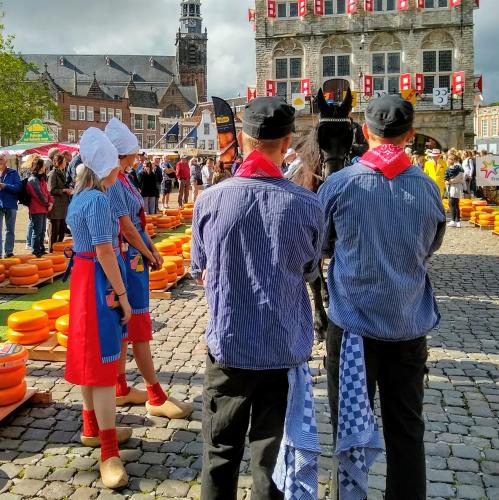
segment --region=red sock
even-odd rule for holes
[[[160,406],[168,400],[168,398],[161,386],[159,382],[153,385],[147,385],[146,387],[148,395],[148,399],[149,403],[153,406]]]
[[[112,429],[100,430],[99,435],[101,443],[101,461],[103,462],[110,458],[115,457],[119,457],[119,451],[117,437],[116,428],[110,428]]]
[[[98,424],[94,410],[87,410],[83,409],[82,413],[83,419],[83,436],[88,437],[97,437],[99,433],[99,429]]]
[[[126,374],[119,374],[118,377],[116,387],[116,397],[125,396],[130,392],[126,378]]]

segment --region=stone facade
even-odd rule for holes
[[[277,7],[287,11],[288,17],[268,18],[267,13],[267,0],[256,0],[256,25],[257,85],[258,95],[265,95],[265,80],[282,81],[275,60],[288,58],[288,82],[288,94],[293,91],[292,80],[310,79],[312,95],[323,85],[341,85],[341,79],[358,93],[358,102],[353,115],[361,121],[368,98],[363,93],[363,75],[373,75],[386,91],[398,91],[398,76],[405,73],[424,73],[427,78],[435,76],[435,87],[442,86],[454,71],[466,71],[466,89],[463,96],[456,97],[443,108],[433,105],[433,97],[429,92],[418,96],[416,124],[422,146],[431,138],[443,148],[458,147],[472,147],[474,138],[473,121],[474,46],[473,39],[473,22],[474,0],[463,0],[460,8],[449,7],[417,9],[411,0],[409,11],[386,10],[388,6],[396,4],[390,0],[380,0],[373,3],[383,9],[370,14],[363,11],[364,1],[358,0],[358,13],[350,15],[336,13],[345,2],[334,0],[323,2],[333,8],[333,14],[320,16],[314,15],[314,0],[307,0],[307,14],[303,17],[291,17],[294,1],[277,1]],[[289,58],[301,58],[301,68],[294,67],[294,74],[289,74],[291,63]],[[424,71],[424,56],[427,68],[432,65],[432,57],[436,58],[434,72]],[[379,57],[386,68],[379,70]],[[395,53],[395,63],[390,58]],[[428,5],[434,2],[426,0]]]

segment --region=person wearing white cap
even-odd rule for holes
[[[445,187],[445,182],[444,178],[447,167],[447,163],[439,149],[434,149],[428,152],[428,159],[424,165],[424,171],[430,178],[434,180],[439,188],[442,198],[444,197]]]
[[[119,241],[119,224],[112,216],[109,200],[104,191],[116,182],[118,171],[118,155],[116,149],[102,131],[91,127],[83,134],[80,144],[80,151],[84,166],[80,167],[75,194],[70,204],[66,221],[71,229],[74,243],[70,266],[71,272],[70,292],[72,297],[70,304],[70,323],[65,378],[69,382],[81,386],[83,401],[83,430],[80,438],[84,446],[101,446],[100,474],[103,484],[109,488],[119,488],[127,485],[128,477],[119,455],[118,443],[128,440],[133,432],[127,427],[116,428],[115,387],[121,350],[121,340],[126,331],[126,326],[131,316],[131,309],[127,295],[125,266],[120,254]]]
[[[125,259],[127,278],[128,295],[132,308],[132,317],[128,326],[128,336],[123,340],[120,367],[116,387],[117,406],[144,404],[151,415],[172,418],[184,418],[192,412],[192,405],[167,396],[160,384],[156,374],[150,348],[152,337],[152,323],[149,310],[149,266],[156,270],[162,268],[163,260],[145,230],[146,222],[143,198],[125,175],[126,170],[133,164],[139,149],[137,138],[122,122],[115,118],[107,125],[105,132],[116,148],[119,155],[120,171],[118,175],[118,182],[109,189],[108,193],[114,218],[119,221],[124,240],[127,244]],[[126,367],[128,342],[131,342],[136,363],[146,383],[146,391],[127,386]]]

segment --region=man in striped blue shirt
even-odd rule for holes
[[[403,148],[414,136],[413,122],[414,112],[411,104],[396,96],[386,96],[370,102],[366,111],[366,123],[363,129],[371,149],[356,164],[330,176],[319,190],[319,197],[325,206],[327,234],[325,238],[325,256],[332,257],[328,272],[330,299],[328,315],[331,322],[327,338],[327,362],[330,405],[335,437],[338,419],[338,383],[343,360],[342,339],[355,335],[363,339],[367,391],[370,404],[373,409],[377,383],[380,393],[383,429],[387,452],[387,473],[386,500],[422,500],[426,499],[423,407],[423,379],[427,354],[426,334],[437,326],[440,318],[426,267],[427,259],[440,247],[445,229],[445,215],[437,185],[408,160]]]
[[[288,389],[287,370],[308,361],[313,343],[313,324],[311,306],[305,282],[316,277],[321,250],[323,230],[323,210],[316,195],[284,179],[280,167],[291,142],[294,129],[294,109],[279,98],[257,98],[247,105],[243,122],[242,144],[245,158],[234,177],[210,188],[198,200],[194,211],[191,256],[192,272],[205,286],[210,315],[206,336],[208,351],[203,397],[203,425],[204,445],[202,491],[202,500],[236,500],[238,475],[247,430],[251,420],[249,435],[253,475],[252,498],[270,500],[284,498],[271,479],[283,433]]]

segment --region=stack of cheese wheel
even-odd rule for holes
[[[495,221],[495,217],[494,213],[486,212],[481,212],[478,219],[478,223],[480,226],[484,226],[492,228],[494,225]]]
[[[192,260],[191,259],[191,243],[190,241],[188,242],[183,244],[182,247],[182,254],[184,259],[188,261]]]
[[[35,264],[38,268],[38,274],[41,279],[51,278],[54,274],[54,266],[52,262],[49,258],[45,257],[35,258],[27,261],[28,264]]]
[[[59,344],[60,345],[67,348],[68,344],[69,325],[69,321],[70,315],[66,314],[58,318],[55,323],[57,339]]]
[[[2,264],[0,264],[0,283],[4,282],[6,278],[5,270],[5,266]]]
[[[168,239],[166,239],[161,242],[155,245],[156,249],[157,249],[161,256],[165,257],[166,256],[173,256],[177,255],[177,248],[176,244]]]
[[[68,302],[70,301],[70,290],[61,290],[57,292],[56,292],[52,295],[52,299],[57,300],[64,300]]]
[[[41,311],[45,312],[48,316],[49,320],[49,327],[51,331],[55,331],[55,323],[58,318],[66,314],[69,314],[69,302],[64,300],[46,299],[33,303],[32,309],[36,311]]]
[[[10,405],[22,400],[26,394],[27,388],[25,380],[26,372],[26,365],[28,358],[28,351],[23,347],[15,343],[4,343],[0,345],[0,406],[5,406]]]
[[[19,264],[10,267],[9,278],[10,283],[15,286],[26,285],[33,285],[37,283],[40,279],[38,267],[34,264]]]
[[[151,271],[149,277],[150,281],[149,282],[149,290],[162,290],[166,288],[168,284],[168,278],[167,280],[168,272],[164,269],[156,271]]]
[[[71,240],[65,240],[67,241],[56,243],[55,242],[52,246],[52,254],[60,255],[64,255],[64,250],[67,248],[71,249],[73,245],[73,241]]]
[[[52,261],[53,265],[53,269],[54,273],[61,273],[65,271],[67,266],[67,261],[64,255],[58,254],[47,254],[44,258],[50,259]]]
[[[476,210],[475,210],[470,213],[469,221],[472,223],[476,223],[476,220],[477,214]]]
[[[18,265],[22,263],[21,259],[14,257],[10,258],[6,258],[0,259],[0,264],[4,266],[4,271],[5,277],[9,277],[10,272],[10,268],[15,265]]]
[[[185,234],[190,237],[192,237],[192,228],[190,227],[185,230]]]
[[[154,229],[154,225],[151,223],[147,223],[146,226],[146,231],[149,236],[153,236],[155,234]]]
[[[192,221],[193,213],[193,208],[188,207],[184,206],[181,211],[182,211],[182,221],[187,222],[188,222]]]
[[[471,199],[464,199],[464,198],[460,200],[460,206],[461,218],[464,219],[469,219],[469,218],[471,214],[474,210]]]
[[[8,338],[11,342],[23,345],[32,345],[40,343],[46,340],[50,336],[49,317],[46,312],[38,310],[28,310],[14,313],[9,316],[8,321]]]
[[[163,271],[167,272],[166,279],[169,284],[174,283],[176,282],[179,276],[177,272],[177,265],[176,263],[167,261],[163,263]]]
[[[181,218],[182,214],[180,209],[165,209],[164,212],[165,215],[173,218],[173,227],[177,226],[181,224]]]
[[[180,235],[173,235],[169,237],[168,236],[167,241],[168,241],[175,244],[176,248],[176,255],[181,255],[182,253],[182,244],[185,242],[178,236]]]
[[[499,233],[499,212],[496,212],[494,224],[494,232]]]
[[[172,228],[175,226],[175,221],[174,217],[166,216],[162,216],[158,218],[156,222],[157,226],[160,230],[164,230]]]
[[[19,259],[20,259],[22,264],[24,264],[28,262],[28,261],[33,259],[36,257],[32,254],[28,254],[24,255],[19,255],[15,257]]]
[[[177,277],[180,277],[184,275],[185,271],[184,264],[184,260],[182,256],[164,256],[163,269],[167,265],[172,263],[175,264]]]

